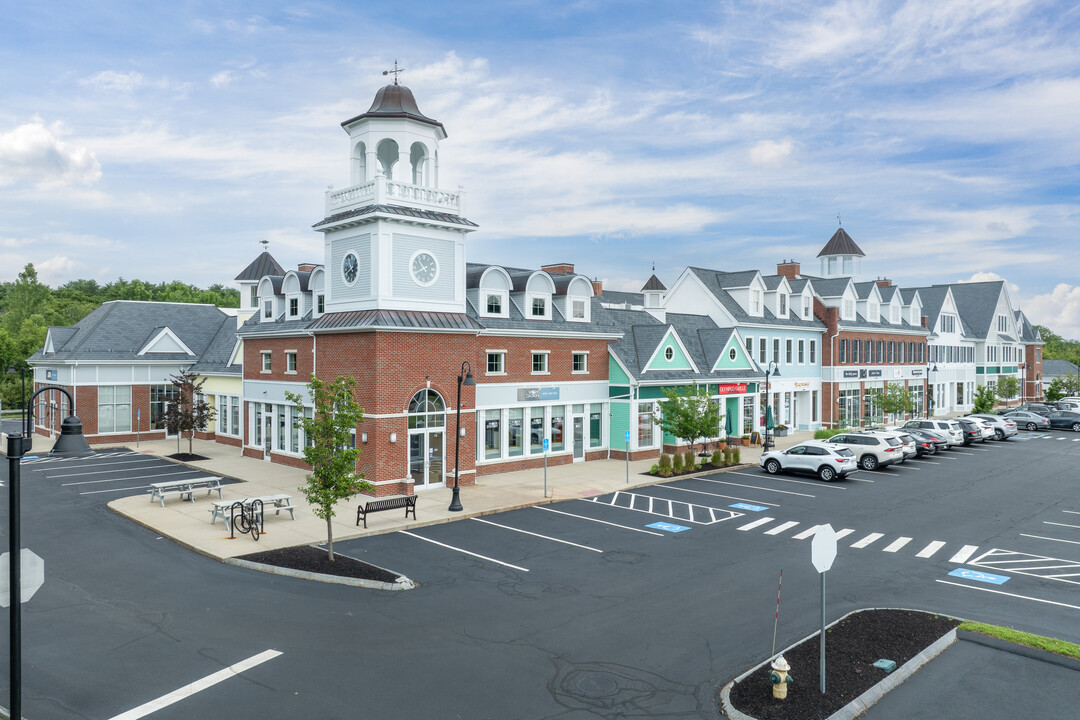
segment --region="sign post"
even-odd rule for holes
[[[629,484],[629,467],[630,445],[630,430],[626,430],[624,436],[626,455],[626,484]]]
[[[548,498],[547,489],[547,455],[550,445],[550,441],[548,438],[544,438],[542,442],[544,457],[544,497]]]
[[[820,579],[821,613],[820,658],[820,690],[823,695],[826,687],[825,680],[825,644],[826,634],[825,611],[825,573],[831,568],[837,552],[837,535],[829,523],[818,528],[812,541],[812,563],[819,573]]]
[[[141,427],[141,409],[137,409],[137,433],[136,431],[137,439],[137,448],[139,447],[139,443]]]

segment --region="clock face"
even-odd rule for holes
[[[413,256],[411,263],[410,269],[412,277],[417,284],[424,286],[430,286],[435,282],[438,276],[439,269],[436,259],[429,253],[425,251],[420,251]]]
[[[358,259],[356,255],[350,252],[344,258],[342,264],[342,274],[344,279],[347,284],[352,285],[356,281],[358,273]]]

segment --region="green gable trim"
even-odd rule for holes
[[[669,329],[648,366],[644,369],[646,373],[651,370],[693,370],[692,365],[676,339],[673,329]],[[668,348],[671,350],[672,360],[667,360]]]
[[[752,368],[751,362],[745,353],[745,349],[737,340],[737,336],[733,333],[727,344],[712,369],[713,371],[724,370],[748,370]],[[730,359],[731,350],[735,350],[736,355],[734,360]]]
[[[663,392],[665,388],[657,386],[645,386],[639,388],[638,397],[641,399],[664,399],[665,397]]]
[[[609,355],[609,384],[625,384],[627,385],[631,382],[629,377],[613,356]]]
[[[609,386],[609,398],[628,398],[630,391],[630,386]]]

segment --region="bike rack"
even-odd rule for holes
[[[235,538],[235,531],[239,530],[242,534],[251,534],[254,540],[258,541],[261,533],[263,532],[264,522],[263,501],[256,499],[246,506],[240,501],[234,502],[230,507],[230,539]]]

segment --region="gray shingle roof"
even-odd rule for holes
[[[754,278],[759,274],[757,270],[749,270],[745,271],[728,272],[716,271],[708,271],[715,274],[717,283],[721,288],[732,289],[749,287]]]
[[[823,278],[808,276],[812,283],[814,291],[821,297],[837,297],[842,296],[851,281],[851,277],[829,278]]]
[[[169,360],[192,362],[205,352],[224,323],[235,323],[235,319],[213,305],[133,301],[118,301],[105,302],[69,329],[52,328],[55,352],[45,356],[40,350],[30,357],[30,362],[45,363],[60,361],[126,361]],[[185,353],[156,353],[137,356],[147,341],[157,335],[163,327],[167,327],[195,354],[195,358]],[[68,336],[62,344],[56,341],[64,335]]]
[[[732,275],[702,268],[691,267],[687,269],[692,272],[735,320],[737,325],[771,325],[820,330],[824,330],[824,325],[815,318],[804,320],[798,317],[778,318],[768,307],[764,308],[762,317],[755,317],[748,314],[728,293],[721,285],[722,280]],[[754,275],[756,271],[737,273],[739,275]],[[814,281],[814,287],[817,288],[817,281]],[[745,287],[745,285],[736,285],[735,287]]]
[[[951,284],[947,286],[951,289],[958,312],[978,338],[983,338],[987,337],[991,329],[998,301],[1004,286],[1004,281],[992,281],[988,282],[962,283]]]
[[[1042,363],[1043,371],[1043,377],[1047,378],[1065,375],[1074,375],[1078,373],[1078,366],[1064,359],[1044,359]]]
[[[666,288],[656,275],[652,274],[644,286],[641,288],[642,292],[647,291],[664,291]]]
[[[590,308],[591,322],[573,322],[566,319],[557,305],[551,306],[551,320],[532,320],[525,317],[515,302],[509,304],[508,318],[481,317],[471,300],[467,300],[467,312],[470,319],[478,329],[547,332],[554,332],[598,334],[610,334],[617,331],[613,329],[610,322],[604,323],[603,309],[600,298],[590,298]]]
[[[628,303],[641,306],[644,302],[644,297],[643,293],[638,293],[608,290],[604,289],[602,297],[603,302],[612,303]]]
[[[226,374],[240,376],[242,372],[241,364],[231,365],[229,364],[237,339],[235,318],[231,317],[227,322],[222,323],[218,331],[208,347],[201,355],[198,360],[190,369],[197,374]]]
[[[386,214],[425,220],[474,228],[479,226],[475,223],[455,214],[432,211],[393,205],[375,204],[337,213],[327,217],[313,225],[313,229],[319,229],[332,224],[346,220],[361,218],[368,215]]]
[[[313,331],[326,330],[341,330],[386,329],[425,329],[477,331],[483,328],[466,314],[456,313],[373,309],[359,311],[330,313],[323,315],[314,321],[306,324],[306,328]]]
[[[252,281],[256,282],[266,275],[284,275],[285,270],[268,252],[264,251],[241,272],[234,280],[237,281]]]
[[[837,230],[824,247],[818,254],[817,257],[832,255],[852,255],[865,256],[865,254],[852,239],[841,226]]]

